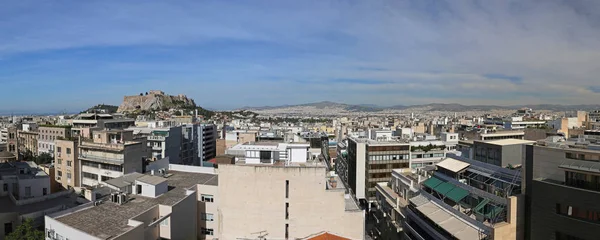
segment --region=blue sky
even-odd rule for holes
[[[436,102],[503,105],[548,103],[569,104],[590,104],[600,102],[600,1],[473,1],[393,0],[353,1],[349,0],[259,1],[9,1],[0,6],[0,111],[76,111],[100,103],[119,104],[124,95],[132,95],[152,89],[160,89],[172,94],[186,94],[202,106],[220,109],[240,107],[304,103],[326,100],[354,104],[404,105]]]

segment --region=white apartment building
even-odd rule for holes
[[[168,165],[167,168],[157,169],[145,174],[131,173],[107,181],[106,184],[110,191],[95,201],[75,208],[45,216],[45,234],[47,240],[54,239],[111,239],[115,240],[144,239],[150,240],[161,239],[212,239],[218,234],[216,223],[218,216],[214,203],[217,198],[215,196],[218,179],[214,173],[200,167],[177,165]]]
[[[8,129],[6,128],[0,128],[0,143],[7,143],[8,135]]]
[[[241,160],[234,164],[219,164],[218,208],[219,216],[218,224],[219,228],[218,239],[259,239],[262,235],[269,239],[304,239],[322,232],[326,232],[352,239],[363,239],[365,231],[365,212],[358,207],[357,203],[350,195],[345,193],[346,189],[338,177],[329,173],[324,163],[309,162],[286,165],[256,164],[246,164]]]
[[[306,162],[310,157],[308,150],[310,148],[310,144],[306,143],[288,143],[266,142],[250,142],[248,143],[239,144],[231,148],[226,150],[226,154],[229,154],[235,156],[239,159],[244,159],[247,164],[273,164],[277,162],[287,163],[285,164]]]
[[[144,159],[150,156],[149,152],[144,139],[132,141],[132,131],[118,130],[103,130],[94,132],[91,141],[82,141],[79,145],[79,153],[81,185],[89,187],[98,185],[110,179],[116,178],[132,172],[141,172],[143,168]]]

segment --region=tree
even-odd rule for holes
[[[51,163],[53,159],[51,155],[48,153],[42,153],[40,154],[34,158],[35,163],[39,165],[42,164],[44,164]]]
[[[44,232],[38,230],[33,227],[33,220],[29,218],[28,218],[11,233],[4,239],[9,240],[43,240],[44,238]]]

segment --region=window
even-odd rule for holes
[[[285,224],[285,239],[288,239],[289,237],[289,224]]]
[[[71,154],[71,148],[66,148],[66,154]]]
[[[589,222],[598,223],[600,223],[600,212],[578,207],[570,206],[563,204],[556,204],[556,213],[562,215],[570,217]]]
[[[94,180],[98,180],[98,175],[96,174],[94,174],[86,172],[82,172],[84,178],[92,179]]]
[[[201,220],[208,221],[214,221],[214,215],[209,213],[202,213],[201,216]]]
[[[289,219],[289,203],[285,203],[285,219]]]
[[[62,159],[58,159],[58,163],[59,165],[62,164]]]
[[[62,171],[58,170],[60,171],[57,171],[58,176],[62,177]]]
[[[106,181],[114,178],[106,176],[101,176],[101,180],[104,181]]]
[[[214,201],[213,196],[214,195],[209,195],[201,194],[201,201],[204,202],[212,202]]]
[[[122,166],[118,165],[114,165],[108,164],[100,163],[100,167],[103,169],[115,171],[120,172],[122,171]]]
[[[206,235],[211,235],[211,237],[214,233],[214,230],[210,228],[201,228],[201,234]]]
[[[81,163],[83,166],[87,166],[91,167],[98,168],[98,163],[96,163],[88,161],[81,161]]]
[[[13,232],[12,226],[12,222],[8,222],[10,223],[4,223],[4,232],[5,236],[6,236]]]
[[[72,178],[72,176],[70,172],[67,173],[67,178],[70,179]]]
[[[57,150],[56,150],[59,154],[61,151],[61,147],[56,147]]]
[[[72,161],[68,160],[67,162],[67,166],[70,167],[72,166]]]
[[[8,185],[9,184],[5,183],[3,185],[3,191],[6,192],[8,191]]]
[[[286,188],[285,192],[286,190],[285,194],[285,197],[288,198],[289,198],[289,180],[286,180]]]
[[[163,220],[160,224],[162,226],[168,226],[169,224],[169,218],[167,218]]]
[[[47,195],[47,188],[43,188],[43,195]]]

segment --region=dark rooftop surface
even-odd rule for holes
[[[109,197],[104,198],[103,203],[97,206],[93,206],[67,215],[56,217],[56,220],[94,236],[104,239],[115,237],[133,228],[128,225],[128,220],[153,207],[157,206],[158,204],[171,206],[183,199],[186,195],[186,190],[198,184],[217,186],[219,177],[215,174],[191,173],[187,172],[169,171],[172,175],[167,178],[167,183],[170,189],[168,192],[156,198],[151,198],[130,194],[128,202],[122,205],[110,202]]]
[[[0,197],[0,213],[4,213],[17,212],[22,215],[36,212],[45,210],[59,206],[63,205],[68,208],[77,206],[77,195],[73,194],[69,194],[71,195],[62,196],[52,199],[40,202],[34,203],[18,206],[13,203],[8,196]]]

